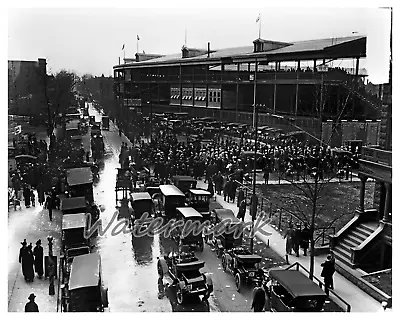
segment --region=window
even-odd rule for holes
[[[221,95],[221,91],[218,91],[218,97],[222,96]]]
[[[212,102],[212,98],[213,99],[211,95],[209,97],[209,102]]]

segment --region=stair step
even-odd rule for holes
[[[348,237],[345,237],[339,241],[342,242],[349,246],[349,247],[353,248],[357,247],[362,243],[356,238],[354,241],[353,238]]]
[[[342,257],[348,260],[349,263],[351,260],[351,253],[350,253],[338,246],[335,246],[333,249],[334,254],[335,252],[339,253]]]
[[[364,230],[370,234],[371,234],[377,229],[378,225],[376,224],[361,223],[358,227]]]
[[[351,231],[350,229],[349,235],[350,235],[358,239],[360,239],[358,240],[362,242],[369,237],[367,236],[369,235],[366,235],[358,230],[356,229],[352,229]]]
[[[342,250],[343,248],[343,251],[349,253],[347,254],[351,254],[351,250],[352,246],[350,246],[343,242],[338,242],[340,243],[336,246],[338,247]]]
[[[334,254],[336,260],[341,262],[350,267],[352,267],[352,263],[351,263],[350,259],[345,256],[342,255],[341,252],[338,251],[334,249],[332,250]]]

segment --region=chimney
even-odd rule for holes
[[[210,42],[208,42],[208,46],[207,55],[208,59],[210,56]]]

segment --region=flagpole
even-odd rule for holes
[[[260,13],[259,26],[259,39],[261,39],[261,15]]]
[[[137,36],[137,53],[139,53],[139,40]]]

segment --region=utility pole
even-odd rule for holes
[[[257,64],[257,58],[255,62],[254,85],[253,110],[253,124],[255,132],[255,146],[254,151],[253,174],[253,179],[251,205],[250,210],[252,218],[252,227],[250,243],[250,250],[253,254],[254,242],[254,235],[252,233],[254,229],[254,222],[256,217],[258,201],[258,198],[256,194],[256,178],[257,158],[257,154],[258,122],[258,110],[256,104],[256,96]]]

